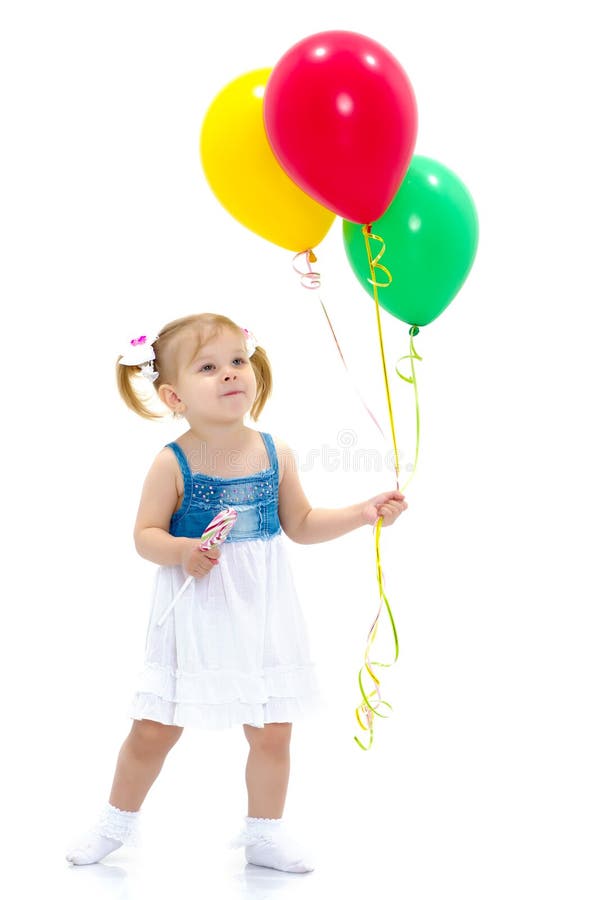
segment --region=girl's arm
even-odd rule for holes
[[[136,549],[141,556],[159,565],[182,565],[183,552],[191,541],[187,538],[175,537],[169,534],[170,519],[179,502],[179,494],[177,488],[177,464],[170,450],[164,448],[155,459],[145,479],[134,529],[134,538]]]
[[[332,540],[366,524],[374,524],[379,516],[383,517],[383,526],[392,524],[403,510],[407,508],[403,495],[397,491],[386,492],[361,503],[338,509],[312,509],[299,481],[295,456],[287,445],[277,440],[279,462],[283,472],[281,483],[279,487],[279,518],[283,531],[295,542],[307,544]]]

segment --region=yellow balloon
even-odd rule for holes
[[[242,224],[266,239],[284,248],[299,252],[313,248],[325,237],[336,215],[319,204],[300,189],[280,166],[268,142],[263,121],[263,96],[271,69],[266,68],[253,71],[239,77],[227,85],[214,99],[205,116],[200,137],[200,157],[209,185],[224,208]]]

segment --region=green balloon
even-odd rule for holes
[[[381,236],[387,248],[379,263],[391,272],[392,282],[388,287],[378,287],[378,299],[381,306],[397,318],[411,325],[425,326],[442,313],[459,291],[473,265],[478,243],[478,219],[473,200],[466,187],[453,172],[440,163],[422,156],[414,156],[399,190],[384,215],[372,224],[372,232]],[[343,235],[346,253],[355,274],[365,289],[373,296],[369,264],[361,225],[343,220]],[[387,276],[376,268],[378,285],[387,282]],[[371,240],[371,251],[374,258],[382,245]]]

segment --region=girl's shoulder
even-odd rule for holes
[[[272,439],[277,453],[279,465],[282,472],[284,472],[287,467],[289,467],[295,463],[295,456],[294,452],[287,442],[278,436],[271,434]]]
[[[283,454],[289,451],[289,447],[287,443],[280,437],[271,433],[270,435],[276,448],[277,452]]]
[[[159,450],[154,459],[151,465],[149,474],[152,473],[156,476],[168,479],[174,478],[178,495],[182,497],[184,490],[184,482],[181,467],[172,447],[166,445]]]

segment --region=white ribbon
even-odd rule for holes
[[[143,335],[138,338],[131,339],[118,362],[127,366],[141,365],[148,363],[155,359],[155,354],[152,345],[156,337],[149,338]]]
[[[254,353],[256,349],[257,345],[257,341],[254,335],[247,328],[242,328],[246,341],[246,345],[248,356],[251,357]]]

